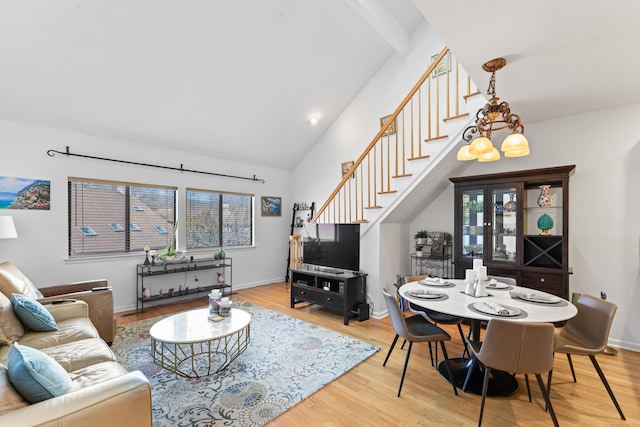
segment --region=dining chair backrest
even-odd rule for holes
[[[607,346],[609,333],[617,308],[617,304],[586,294],[582,294],[576,303],[578,311],[576,316],[568,320],[558,335],[563,336],[571,337],[573,341],[582,343],[581,347],[585,349],[589,349],[594,353],[603,352]]]
[[[391,322],[396,334],[405,339],[408,339],[410,335],[407,327],[405,318],[400,309],[395,299],[386,289],[382,289],[382,290],[391,320]]]
[[[553,355],[554,325],[550,323],[517,322],[501,319],[490,319],[487,326],[485,337],[480,350],[477,354],[478,360],[485,365],[498,370],[514,373],[533,374],[546,373],[552,369],[554,360]]]

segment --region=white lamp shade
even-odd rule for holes
[[[479,156],[475,155],[471,155],[469,152],[470,145],[467,144],[462,146],[459,150],[457,154],[457,160],[463,161],[474,160]]]
[[[0,239],[17,238],[17,234],[14,222],[13,217],[9,216],[0,216]]]
[[[482,154],[478,156],[478,161],[481,162],[490,162],[499,160],[501,157],[499,151],[494,147],[493,147],[491,152]]]
[[[492,143],[490,139],[484,136],[482,136],[475,139],[471,144],[469,150],[469,154],[477,156],[487,153],[491,153],[492,149],[494,148]]]

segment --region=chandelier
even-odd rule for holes
[[[457,160],[477,160],[481,162],[489,162],[501,159],[500,152],[494,147],[490,138],[493,132],[508,128],[512,131],[503,141],[500,149],[506,157],[518,157],[525,156],[530,154],[528,142],[524,136],[524,127],[519,116],[511,113],[509,104],[505,101],[500,101],[495,92],[495,73],[506,65],[506,60],[502,58],[496,58],[482,65],[483,70],[491,73],[487,93],[490,97],[489,102],[476,112],[475,124],[464,130],[462,138],[468,143],[461,147],[457,154]],[[477,138],[470,142],[476,134]]]

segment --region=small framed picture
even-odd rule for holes
[[[384,134],[384,135],[388,135],[395,134],[396,132],[396,121],[394,120],[390,126]],[[380,126],[383,127],[387,122],[390,119],[391,115],[388,115],[381,118],[380,119]]]
[[[265,196],[261,196],[261,216],[282,216],[281,207],[281,197]]]
[[[451,55],[447,54],[441,60],[439,64],[435,67],[433,72],[432,74],[432,78],[436,78],[439,75],[441,75],[449,71],[450,67],[450,56]],[[435,61],[439,54],[438,54],[431,56],[431,62]]]
[[[355,178],[355,171],[352,172],[352,168],[354,164],[354,161],[346,161],[348,162],[343,162],[341,165],[342,177],[343,177],[351,172],[350,180],[351,179]]]

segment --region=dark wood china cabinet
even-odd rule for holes
[[[541,290],[569,299],[569,277],[571,270],[568,265],[569,212],[569,179],[575,169],[575,164],[549,168],[450,178],[455,186],[455,197],[454,248],[453,261],[456,278],[464,278],[465,270],[472,268],[473,258],[482,258],[489,275],[509,276],[515,278],[519,285]]]

